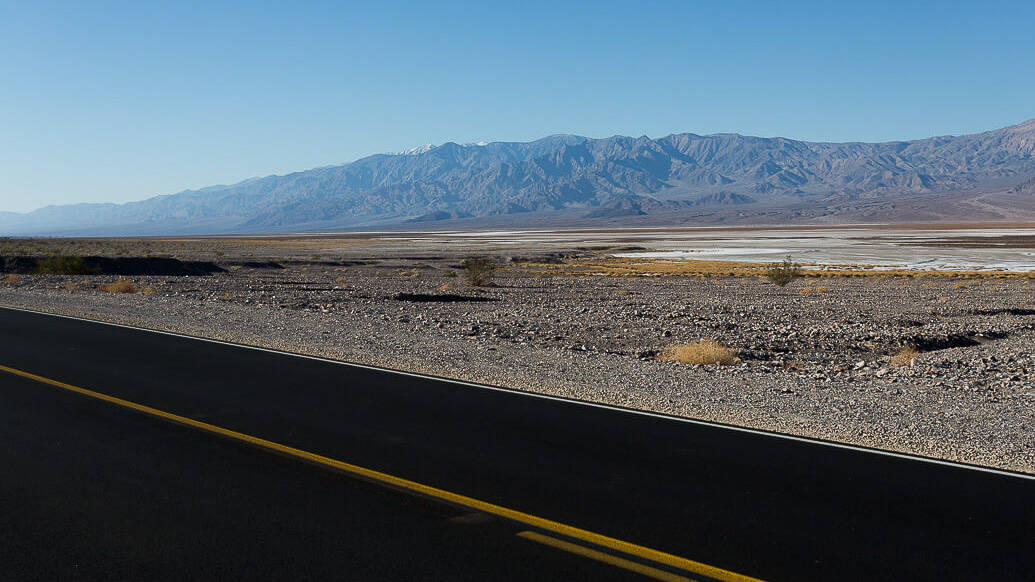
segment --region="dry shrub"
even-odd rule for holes
[[[800,294],[804,295],[811,294],[815,292],[815,289],[811,287],[804,287],[799,290]]]
[[[337,283],[344,283],[346,280],[344,276],[337,276],[334,281]]]
[[[142,289],[141,292],[144,295],[149,296],[153,295],[157,293],[157,291],[156,287],[152,286],[147,286]]]
[[[891,358],[891,365],[899,367],[906,366],[912,366],[913,363],[919,355],[918,350],[912,346],[906,346],[901,348],[899,352]]]
[[[2,279],[4,284],[13,285],[20,283],[20,277],[16,274],[9,274]]]
[[[825,285],[819,285],[815,287],[816,292],[819,293],[824,293],[828,291],[829,290],[827,286]]]
[[[461,263],[464,270],[464,276],[468,283],[473,286],[488,286],[492,285],[494,272],[496,268],[496,264],[494,260],[488,257],[476,256],[464,259]]]
[[[139,290],[135,284],[125,279],[119,279],[114,282],[109,284],[100,285],[97,287],[99,290],[111,293],[128,294],[137,293]]]
[[[443,274],[444,277],[453,278],[457,277],[457,275],[456,271],[450,270],[449,270],[444,273]]]
[[[446,282],[436,288],[437,291],[442,292],[447,292],[453,290],[453,286],[448,282]]]
[[[415,268],[407,270],[399,270],[398,273],[400,276],[407,277],[418,277],[420,274],[420,270]]]
[[[687,344],[675,345],[666,348],[658,359],[695,365],[709,365],[713,364],[728,365],[735,363],[737,359],[733,351],[715,340],[707,339]]]

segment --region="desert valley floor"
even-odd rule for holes
[[[1035,473],[1035,309],[1035,224],[769,229],[664,229],[450,233],[371,233],[253,237],[102,239],[1,239],[0,304],[207,337],[557,395]],[[729,347],[735,359],[727,365],[697,366],[663,360],[667,348],[708,338]],[[57,256],[107,257],[102,273],[86,274],[39,274],[40,261]],[[803,264],[804,276],[781,288],[765,280],[761,264],[788,256]],[[475,255],[491,257],[499,265],[489,286],[466,284],[461,261]]]

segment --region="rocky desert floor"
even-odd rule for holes
[[[230,341],[518,389],[1020,471],[1035,473],[1035,278],[1025,273],[812,273],[780,288],[762,277],[758,266],[712,262],[666,262],[612,258],[624,247],[526,244],[502,247],[357,235],[334,238],[127,240],[1,240],[0,304]],[[137,257],[130,274],[39,274],[25,265],[52,256]],[[663,359],[667,348],[708,338],[728,347],[736,359],[727,365],[689,365]],[[498,266],[490,287],[467,284],[460,261],[473,253],[491,257]],[[158,261],[201,261],[212,274],[165,273]],[[118,294],[109,285],[121,279],[130,283]]]

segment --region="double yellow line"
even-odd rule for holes
[[[757,579],[663,552],[455,493],[402,478],[196,420],[130,401],[9,367],[0,365],[0,371],[93,398],[183,425],[331,468],[408,491],[511,520],[539,529],[582,541],[607,549],[725,582],[763,582]],[[533,532],[522,532],[521,537],[576,553],[663,580],[680,580],[685,579],[660,570]]]

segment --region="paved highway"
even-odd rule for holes
[[[386,580],[684,580],[765,581],[1027,579],[1035,576],[1035,479],[675,419],[60,317],[0,308],[0,580],[170,580],[241,579]]]

